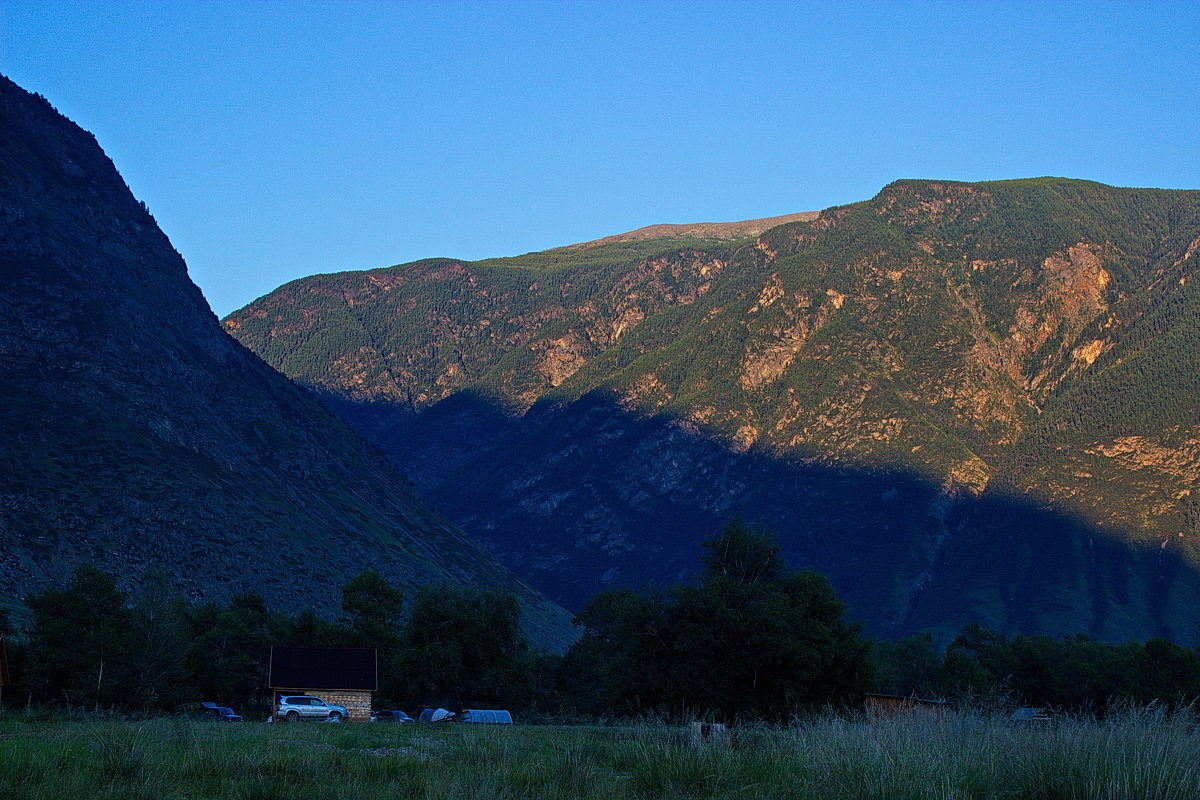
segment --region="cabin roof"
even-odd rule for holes
[[[372,648],[348,648],[272,646],[270,663],[269,684],[272,689],[295,689],[373,691],[378,690],[378,671],[376,650]]]

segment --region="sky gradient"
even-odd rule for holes
[[[78,3],[9,1],[0,6],[0,71],[93,133],[188,262],[190,274],[221,317],[290,280],[316,273],[379,267],[434,256],[476,259],[542,250],[662,222],[730,221],[791,213],[866,199],[895,178],[979,180],[1058,175],[1126,186],[1200,189],[1200,3],[818,3],[226,2]]]

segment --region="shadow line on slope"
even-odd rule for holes
[[[616,398],[596,391],[568,404],[540,403],[518,417],[478,394],[462,391],[421,412],[326,394],[321,399],[393,458],[436,508],[482,542],[500,561],[559,603],[574,611],[604,587],[663,585],[694,576],[700,570],[701,541],[733,516],[775,530],[789,565],[823,572],[871,635],[894,636],[929,630],[944,642],[967,622],[1016,633],[1058,635],[1079,632],[1112,642],[1160,636],[1185,644],[1200,643],[1200,626],[1185,613],[1200,597],[1200,575],[1176,547],[1140,544],[1125,532],[1106,530],[1076,516],[1039,505],[1024,497],[943,491],[941,485],[903,468],[830,463],[780,457],[753,449],[740,453],[712,432],[668,414],[648,416],[625,410]]]

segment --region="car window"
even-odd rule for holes
[[[310,698],[311,705],[316,706],[327,706],[327,703],[320,699],[316,698]]]

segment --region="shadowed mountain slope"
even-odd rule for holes
[[[407,470],[423,492],[506,562],[570,606],[580,601],[576,588],[671,579],[682,564],[658,541],[698,542],[720,516],[736,513],[777,528],[794,563],[820,563],[876,632],[899,632],[976,619],[1023,633],[1083,630],[1111,639],[1160,634],[1200,642],[1195,574],[1200,552],[1196,491],[1200,484],[1200,288],[1200,192],[1114,188],[1084,181],[1047,178],[975,184],[905,180],[888,185],[875,198],[734,240],[638,239],[473,263],[442,258],[378,270],[318,276],[289,284],[225,319],[226,328],[273,365],[316,391]],[[806,560],[805,535],[819,539],[825,555]],[[745,471],[747,459],[783,470]],[[576,477],[595,495],[570,494]],[[640,426],[644,419],[662,421],[653,436]],[[597,419],[597,395],[612,411]],[[477,399],[453,405],[464,391]]]
[[[840,596],[874,634],[893,635],[932,630],[944,641],[969,621],[1021,633],[1083,633],[1118,641],[1155,635],[1196,642],[1195,618],[1188,610],[1200,593],[1200,577],[1175,548],[1126,542],[1075,516],[1050,510],[1025,498],[945,492],[944,487],[904,469],[830,464],[733,449],[720,438],[667,414],[646,415],[624,409],[613,396],[594,392],[570,404],[537,406],[519,418],[469,393],[459,393],[419,414],[397,414],[331,397],[331,405],[391,449],[406,453],[421,494],[484,540],[495,555],[566,607],[578,607],[601,589],[624,585],[640,588],[696,576],[704,538],[732,516],[776,530],[789,565],[813,568],[829,576]]]
[[[179,257],[144,206],[136,201],[92,136],[57,114],[47,102],[0,77],[0,594],[9,599],[62,580],[81,562],[90,561],[117,574],[123,586],[135,586],[148,569],[163,569],[191,598],[217,599],[252,589],[281,609],[337,613],[340,584],[369,567],[404,587],[432,581],[482,584],[519,592],[534,641],[555,648],[572,638],[568,614],[514,577],[419,498],[386,457],[315,400],[224,333]]]

